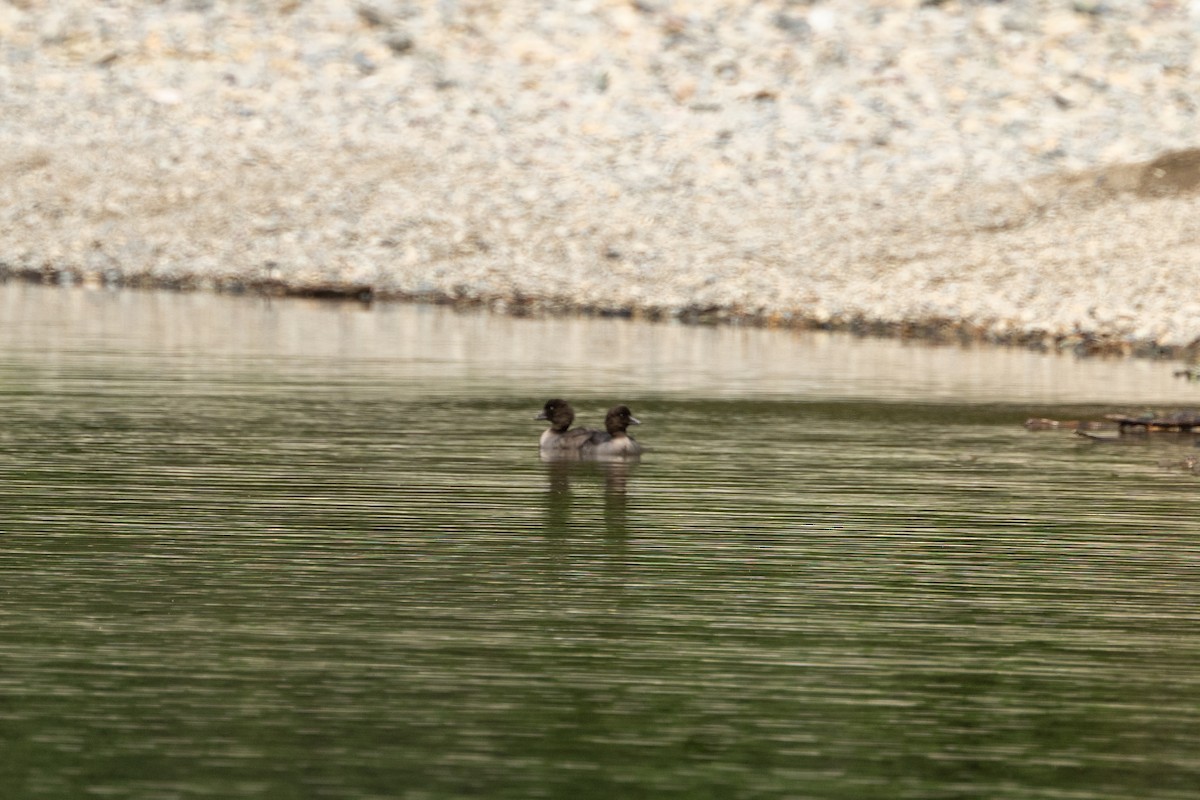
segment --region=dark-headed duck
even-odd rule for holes
[[[551,399],[545,403],[543,410],[535,419],[550,421],[550,427],[542,433],[540,440],[540,450],[542,454],[552,456],[562,455],[567,456],[577,456],[584,444],[599,432],[584,427],[570,428],[575,416],[574,410],[567,401],[560,399]]]
[[[608,411],[605,421],[606,432],[595,432],[583,445],[581,452],[584,456],[614,457],[619,456],[636,456],[641,454],[643,448],[626,432],[629,425],[637,425],[641,422],[633,416],[629,408],[624,405],[618,405]]]

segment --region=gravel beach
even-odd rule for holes
[[[592,312],[834,328],[944,338],[964,337],[1086,351],[1179,352],[1200,341],[1200,54],[1200,0],[1009,2],[604,0],[510,3],[476,0],[337,2],[333,0],[110,2],[11,0],[0,5],[0,274],[109,285],[150,285],[479,303],[514,313]]]

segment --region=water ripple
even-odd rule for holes
[[[508,363],[509,383],[465,349],[456,357],[409,362],[415,348],[307,354],[274,340],[191,343],[174,335],[165,349],[132,334],[94,341],[64,318],[50,348],[11,330],[0,344],[0,494],[4,607],[0,614],[0,739],[7,753],[0,779],[24,798],[117,797],[767,797],[1191,798],[1200,775],[1200,589],[1194,476],[1157,466],[1192,451],[1190,437],[1108,447],[1020,428],[1027,404],[968,393],[929,404],[841,382],[846,401],[752,386],[753,364],[744,364],[734,387],[673,378],[633,396],[648,452],[639,465],[539,462],[534,360]],[[585,422],[602,413],[607,393],[572,372]],[[1040,407],[1038,415],[1085,416],[1092,406]]]

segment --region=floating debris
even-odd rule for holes
[[[1168,460],[1159,462],[1159,466],[1165,469],[1178,470],[1195,474],[1200,474],[1200,456],[1190,455],[1180,460]]]
[[[1189,382],[1193,382],[1200,381],[1200,365],[1191,365],[1184,369],[1174,371],[1172,376],[1183,378]]]
[[[1111,431],[1103,433],[1098,433],[1088,430],[1078,429],[1074,431],[1077,436],[1083,437],[1095,442],[1114,443],[1129,442],[1131,440],[1122,436],[1119,431]]]
[[[1025,420],[1024,427],[1030,431],[1064,430],[1073,431],[1076,435],[1097,443],[1133,443],[1144,440],[1147,434],[1155,433],[1200,434],[1200,410],[1179,410],[1170,412],[1147,411],[1139,414],[1104,414],[1104,420],[1057,420],[1048,418],[1032,417]],[[1181,468],[1200,474],[1191,464],[1183,464]]]
[[[1105,423],[1098,421],[1086,421],[1072,420],[1064,421],[1045,418],[1028,418],[1024,423],[1024,427],[1029,430],[1097,430],[1105,427]]]
[[[1048,418],[1030,417],[1023,423],[1025,428],[1032,431],[1053,430],[1071,430],[1082,434],[1087,431],[1114,430],[1117,434],[1162,432],[1183,433],[1200,432],[1200,410],[1181,410],[1166,413],[1151,411],[1140,414],[1105,414],[1104,421],[1096,420],[1057,420]],[[1108,438],[1092,436],[1088,438]]]
[[[1160,432],[1175,432],[1190,433],[1200,426],[1200,411],[1191,410],[1173,412],[1166,414],[1160,414],[1152,412],[1136,416],[1117,414],[1104,415],[1106,419],[1116,423],[1120,433],[1135,432],[1139,433]]]

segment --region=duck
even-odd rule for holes
[[[597,435],[603,435],[603,432],[581,427],[571,428],[575,415],[574,410],[568,402],[562,399],[557,398],[546,401],[542,411],[533,419],[550,421],[550,427],[541,434],[539,446],[540,452],[546,456],[578,456],[584,445]]]
[[[630,425],[641,424],[626,405],[616,405],[606,413],[604,432],[596,431],[583,443],[580,452],[583,457],[618,457],[639,456],[642,452],[642,446],[626,432]]]

